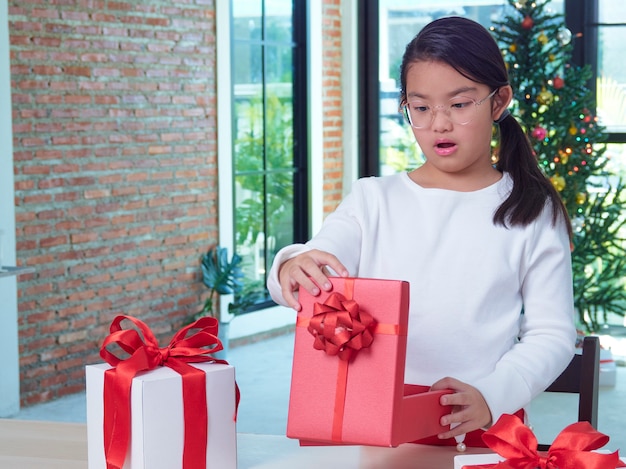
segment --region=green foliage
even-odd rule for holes
[[[626,314],[626,292],[624,283],[626,272],[626,252],[623,231],[626,221],[622,214],[624,185],[619,183],[614,192],[599,192],[592,195],[585,218],[585,221],[576,232],[572,259],[574,274],[574,302],[580,314],[580,322],[589,332],[598,331],[606,321],[608,311],[622,315]]]
[[[216,295],[234,294],[237,295],[242,291],[243,285],[242,281],[243,275],[240,264],[242,259],[235,252],[229,262],[227,249],[222,247],[216,246],[208,250],[201,258],[202,277],[203,283],[210,291],[203,308],[197,317],[207,315],[219,317],[218,311],[214,311]],[[233,313],[240,310],[229,308]]]
[[[291,108],[291,100],[285,103],[274,95],[266,98],[265,104],[260,97],[255,97],[238,106],[237,115],[246,121],[246,126],[239,131],[235,144],[235,181],[243,194],[242,200],[237,200],[236,229],[236,244],[241,245],[247,242],[254,242],[260,233],[265,231],[266,225],[277,226],[286,213],[291,214],[290,208],[293,200],[293,112]]]
[[[625,223],[621,212],[624,199],[621,181],[612,185],[605,155],[606,132],[593,113],[595,106],[593,95],[586,85],[593,75],[590,67],[577,67],[571,64],[572,34],[565,26],[563,15],[550,10],[550,1],[524,2],[509,0],[508,13],[502,21],[496,22],[492,33],[501,46],[514,94],[512,111],[524,129],[536,153],[540,166],[559,192],[572,221],[574,232],[572,259],[574,282],[574,302],[579,314],[580,325],[590,331],[596,331],[604,321],[608,312],[624,315],[626,311],[626,297],[622,280],[626,275],[626,258],[621,230]]]
[[[267,247],[261,251],[265,254],[266,271],[271,263],[273,253],[284,245],[292,242],[294,193],[293,188],[294,166],[293,112],[292,99],[283,84],[275,84],[266,89],[264,96],[261,91],[238,101],[235,106],[236,130],[234,169],[235,173],[235,237],[236,251],[241,254],[245,286],[233,307],[245,309],[266,298],[265,281],[254,281],[258,274],[254,256],[257,241],[260,235]],[[270,248],[267,241],[271,237],[273,243]]]

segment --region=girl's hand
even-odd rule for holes
[[[288,304],[297,311],[300,311],[301,306],[294,294],[300,286],[305,288],[308,292],[314,296],[319,295],[321,290],[329,291],[332,287],[327,275],[326,267],[329,267],[343,277],[348,277],[348,270],[343,265],[335,256],[327,252],[318,250],[312,250],[300,254],[286,261],[281,265],[278,275],[283,297]]]
[[[442,417],[440,422],[442,426],[448,426],[451,424],[459,424],[447,432],[442,433],[437,436],[441,439],[446,439],[468,433],[475,430],[489,426],[491,424],[492,418],[489,408],[481,393],[474,387],[470,385],[453,378],[447,377],[438,381],[431,386],[431,390],[437,390],[452,389],[454,393],[442,395],[440,402],[443,406],[452,406],[452,412]]]

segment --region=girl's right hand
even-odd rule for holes
[[[328,291],[332,288],[326,268],[330,268],[342,277],[347,277],[349,274],[344,265],[333,255],[327,252],[314,249],[300,254],[286,261],[281,265],[278,273],[278,277],[284,299],[295,311],[300,311],[301,306],[294,293],[300,287],[305,288],[308,292],[314,296],[320,295],[321,290]]]

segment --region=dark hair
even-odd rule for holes
[[[433,21],[424,27],[407,46],[401,64],[401,102],[406,101],[406,77],[408,67],[415,62],[424,61],[433,61],[446,63],[467,78],[477,83],[483,84],[494,90],[509,84],[507,70],[500,49],[491,34],[480,24],[463,17],[445,17]],[[553,213],[553,224],[563,215],[571,239],[572,233],[568,213],[557,191],[539,167],[537,159],[529,140],[519,123],[511,114],[499,121],[499,157],[495,167],[500,171],[509,173],[513,181],[513,187],[507,199],[499,206],[494,215],[494,224],[526,226],[538,217],[549,199]]]

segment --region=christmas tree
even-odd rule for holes
[[[514,93],[513,114],[523,126],[536,153],[540,166],[559,192],[571,218],[574,231],[572,258],[574,282],[574,300],[581,326],[589,332],[597,331],[606,321],[607,315],[612,313],[622,316],[626,313],[626,293],[623,280],[626,276],[626,254],[621,229],[625,223],[621,214],[623,185],[607,169],[608,157],[605,152],[606,133],[595,114],[593,95],[587,85],[593,74],[589,66],[579,67],[571,64],[573,35],[566,27],[563,15],[551,10],[549,1],[509,0],[510,6],[503,20],[495,23],[492,32],[501,47]]]

